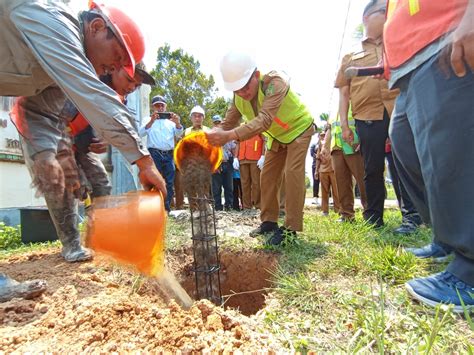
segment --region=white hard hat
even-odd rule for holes
[[[203,115],[204,116],[205,116],[205,112],[203,108],[201,106],[197,105],[198,106],[194,106],[191,111],[190,114],[191,116],[194,113],[199,113]]]
[[[229,52],[221,59],[220,68],[226,90],[236,91],[245,86],[256,69],[256,62],[250,55],[238,52]]]

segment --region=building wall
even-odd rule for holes
[[[45,205],[44,199],[40,198],[35,198],[35,193],[31,186],[31,178],[27,168],[24,162],[19,140],[19,136],[16,129],[10,120],[8,115],[14,100],[11,98],[0,97],[0,208],[22,207],[29,206],[41,206]]]

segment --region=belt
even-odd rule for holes
[[[173,153],[173,149],[171,150],[163,150],[155,148],[147,148],[148,150],[152,150],[157,151],[161,153]]]

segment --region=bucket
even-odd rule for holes
[[[108,196],[97,198],[93,204],[93,208],[87,228],[86,239],[86,245],[93,250],[110,256],[119,262],[134,266],[140,272],[149,276],[156,276],[162,272],[164,265],[164,239],[166,223],[166,215],[163,198],[160,192],[138,191],[119,196]]]
[[[194,132],[181,139],[177,144],[174,151],[174,160],[178,169],[181,169],[181,162],[192,153],[201,155],[207,159],[211,164],[212,172],[215,172],[221,164],[223,157],[223,152],[221,147],[211,145],[208,141],[205,132],[202,131],[198,132]]]

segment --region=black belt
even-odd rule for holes
[[[167,153],[165,154],[172,153],[173,153],[173,150],[163,150],[155,148],[146,148],[149,150],[153,150],[157,151],[161,153]]]

